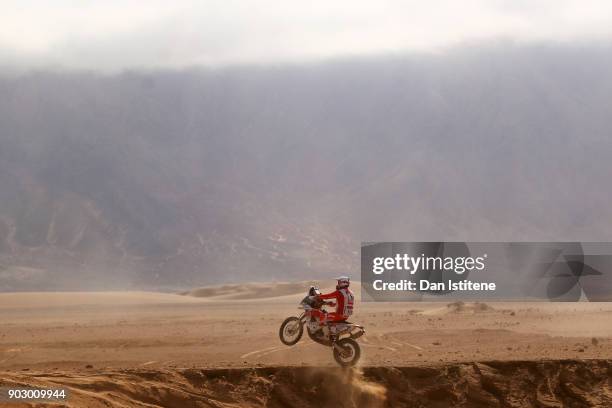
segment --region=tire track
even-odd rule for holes
[[[240,356],[240,359],[244,359],[249,357],[253,357],[260,358],[267,355],[280,351],[306,347],[313,345],[317,343],[311,342],[306,342],[304,343],[299,343],[296,345],[288,347],[289,346],[275,346],[257,350],[252,351],[244,354]]]

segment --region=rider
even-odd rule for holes
[[[320,324],[323,325],[336,322],[344,322],[353,313],[354,299],[353,292],[349,289],[350,283],[349,277],[343,276],[337,278],[337,282],[336,291],[326,294],[319,295],[318,298],[322,300],[335,299],[336,311],[331,313],[324,313],[320,314]],[[330,327],[334,327],[333,323]]]

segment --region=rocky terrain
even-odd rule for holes
[[[60,406],[73,407],[163,407],[167,408],[208,407],[337,407],[352,408],[371,407],[442,408],[451,406],[475,408],[514,407],[609,407],[612,403],[612,360],[566,360],[550,361],[482,362],[409,367],[367,367],[360,369],[297,367],[280,367],[237,369],[206,369],[162,370],[137,369],[113,371],[100,371],[93,374],[88,371],[56,372],[52,374],[36,372],[29,373],[3,374],[0,385],[15,387],[68,387],[70,397]],[[29,406],[27,404],[6,404],[7,407]]]

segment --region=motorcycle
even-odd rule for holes
[[[347,321],[339,322],[331,322],[321,327],[319,316],[325,312],[323,306],[335,306],[334,302],[325,302],[318,298],[320,292],[318,288],[311,287],[308,294],[300,303],[298,308],[305,310],[302,314],[285,319],[279,330],[279,336],[282,343],[288,346],[293,346],[302,338],[305,325],[308,336],[315,342],[332,348],[335,361],[343,367],[352,366],[358,362],[361,352],[360,346],[355,340],[365,334],[364,327]]]

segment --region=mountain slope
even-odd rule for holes
[[[612,238],[604,220],[611,217],[609,180],[611,151],[612,59],[608,46],[499,46],[454,50],[444,54],[349,60],[301,66],[126,73],[117,75],[71,72],[35,72],[18,76],[4,75],[0,84],[0,289],[71,287],[183,287],[240,280],[301,279],[357,272],[359,242],[377,240],[564,240],[575,239],[604,240]]]

